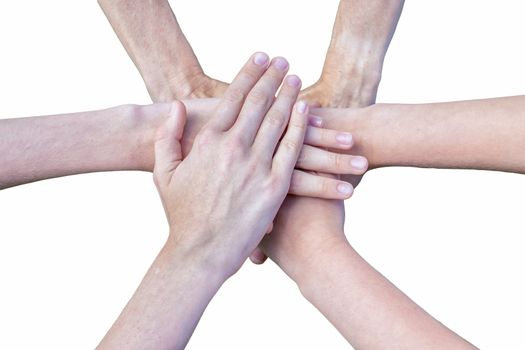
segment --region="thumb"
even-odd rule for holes
[[[181,141],[186,121],[186,112],[184,104],[179,101],[174,101],[171,105],[167,120],[158,130],[156,135],[154,148],[155,156],[154,175],[156,179],[162,182],[168,182],[177,166],[182,162],[182,150]]]

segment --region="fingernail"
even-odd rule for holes
[[[350,184],[346,183],[339,183],[337,186],[337,191],[342,194],[346,196],[350,196],[353,192],[353,188]]]
[[[353,140],[352,135],[349,133],[344,132],[342,133],[338,133],[336,136],[336,141],[344,145],[351,145]]]
[[[351,166],[358,169],[365,169],[367,166],[367,161],[365,158],[361,157],[354,157],[350,162]]]
[[[268,55],[264,53],[260,52],[259,52],[254,55],[253,60],[254,63],[259,66],[263,66],[267,64],[269,59]]]
[[[299,101],[296,107],[298,112],[302,114],[304,114],[306,112],[307,108],[307,104],[303,101]]]
[[[278,69],[278,70],[285,71],[287,68],[288,70],[289,65],[286,59],[285,59],[281,57],[278,57],[274,59],[273,63],[274,67]]]
[[[301,83],[301,81],[299,77],[295,75],[291,75],[287,78],[287,82],[289,86],[296,88],[300,87]]]
[[[311,115],[308,118],[309,124],[316,127],[322,127],[323,122],[322,118],[317,116]]]

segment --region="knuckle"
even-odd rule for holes
[[[298,129],[305,132],[307,125],[305,117],[298,115],[296,115],[290,119],[289,123],[289,127]]]
[[[318,131],[319,135],[319,140],[322,145],[329,145],[333,143],[332,141],[331,143],[332,138],[331,137],[327,131],[323,129],[319,129]]]
[[[224,96],[225,101],[229,103],[241,103],[245,100],[246,94],[242,89],[238,88],[231,88]]]
[[[325,178],[319,177],[318,182],[319,180],[319,188],[320,194],[325,194],[330,193],[330,182],[329,180]]]
[[[287,150],[291,152],[295,152],[298,150],[299,146],[300,145],[296,142],[292,140],[287,139],[283,139],[281,143],[282,146]]]
[[[294,171],[294,172],[291,179],[290,185],[289,192],[293,194],[298,194],[299,189],[300,189],[304,182],[301,180],[301,176],[297,176],[297,171]]]
[[[229,136],[225,144],[226,149],[228,152],[228,154],[237,155],[244,154],[245,149],[243,137],[238,133],[234,133],[232,132]]]
[[[273,111],[267,115],[266,120],[270,125],[279,128],[285,127],[284,126],[287,120],[283,112],[282,114],[281,111],[276,110],[274,111]]]
[[[247,81],[257,81],[260,77],[262,73],[259,70],[259,69],[252,66],[250,66],[245,69],[243,73],[243,78]]]
[[[282,176],[277,175],[273,175],[269,176],[267,182],[266,180],[265,188],[265,192],[270,196],[278,196],[282,195],[283,192],[286,192],[286,186],[285,181],[280,177]]]
[[[284,98],[288,100],[291,100],[293,104],[299,95],[301,99],[306,99],[305,94],[303,93],[299,93],[296,88],[293,87],[288,84],[283,84],[283,85],[280,91],[280,95]]]
[[[331,153],[332,161],[335,170],[339,170],[343,169],[343,158],[341,154],[335,153]]]
[[[296,164],[298,166],[304,166],[307,162],[308,156],[307,152],[304,147],[303,147],[301,151],[298,156]]]
[[[274,97],[272,94],[267,92],[262,89],[255,89],[247,96],[247,101],[252,104],[263,105],[269,105],[272,101]]]
[[[204,147],[209,144],[213,143],[215,138],[215,133],[211,130],[207,128],[203,128],[196,137],[195,140],[195,145],[199,147]]]

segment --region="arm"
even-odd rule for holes
[[[226,84],[209,78],[204,73],[191,47],[183,33],[167,0],[139,1],[113,0],[99,0],[100,5],[124,47],[142,75],[153,101],[164,102],[179,99],[220,96],[226,88]]]
[[[308,272],[299,279],[299,287],[304,295],[341,333],[356,349],[476,349],[471,345],[428,314],[374,269],[346,242],[342,240],[337,244],[333,244],[329,253],[317,258],[318,265],[310,266]]]
[[[141,284],[112,328],[97,348],[102,349],[183,349],[190,337],[206,307],[227,277],[219,265],[212,264],[198,251],[184,248],[174,243],[176,236],[197,234],[194,232],[186,232],[170,232],[170,238],[165,245],[148,271]]]
[[[366,106],[374,103],[381,76],[383,62],[402,10],[404,0],[341,0],[339,6],[333,30],[332,37],[321,76],[318,82],[311,87],[305,90],[301,97],[319,103],[325,107],[335,107]]]
[[[296,282],[303,295],[323,314],[356,349],[474,349],[472,346],[434,319],[418,306],[361,258],[348,243],[343,232],[344,220],[344,207],[341,202],[308,198],[288,197],[274,221],[274,230],[263,241],[261,248],[288,275]]]
[[[170,104],[164,102],[145,106],[127,105],[96,111],[51,116],[9,119],[0,119],[0,189],[50,178],[92,172],[124,170],[153,171],[153,143],[155,132],[166,119]],[[367,167],[352,167],[352,159],[365,160],[361,157],[344,156],[329,152],[316,147],[305,145],[298,166],[303,169],[347,173],[363,173]],[[339,193],[336,186],[343,182],[312,176],[298,169],[294,174],[291,193],[333,198],[347,198],[352,193]],[[187,100],[185,104],[189,113],[183,139],[183,155],[189,154],[195,136],[207,121],[210,114],[217,104],[217,100]],[[311,145],[347,149],[352,146],[352,142],[343,141],[351,135],[330,130],[309,127],[306,142]]]
[[[152,152],[151,143],[156,129],[163,117],[162,113],[143,113],[146,109],[157,108],[163,106],[141,107],[128,105],[98,111],[40,117],[7,119],[0,120],[0,157],[2,166],[0,168],[0,189],[49,178],[89,172],[119,170],[145,170],[152,169]]]
[[[369,159],[371,167],[402,166],[481,169],[525,173],[525,137],[525,96],[516,96],[481,100],[411,105],[380,104],[362,109],[332,110],[317,110],[312,112],[323,117],[326,127],[349,131],[355,130],[356,142],[356,152],[364,155]]]

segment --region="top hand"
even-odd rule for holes
[[[289,189],[292,173],[301,149],[307,126],[307,104],[298,102],[292,112],[300,87],[300,80],[294,76],[288,77],[274,103],[274,97],[287,72],[274,63],[268,69],[268,56],[257,53],[245,66],[228,89],[209,121],[196,137],[193,147],[183,162],[182,157],[180,124],[184,122],[184,111],[182,103],[174,103],[172,113],[175,117],[170,118],[159,134],[155,147],[156,154],[154,175],[170,225],[172,238],[178,245],[209,258],[214,257],[214,262],[224,268],[227,277],[235,272],[258,244],[273,220]],[[287,126],[287,130],[279,144],[282,133]],[[177,138],[171,137],[175,131]]]

